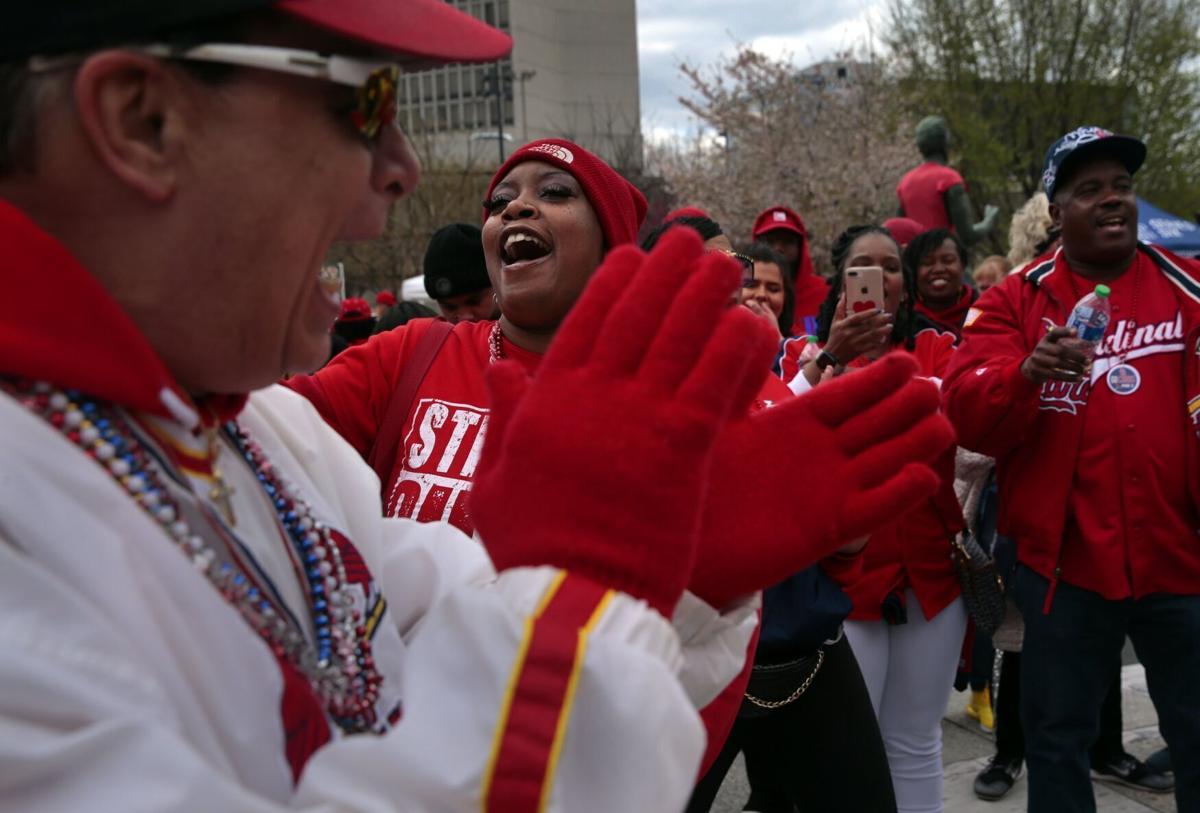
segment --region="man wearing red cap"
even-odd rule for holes
[[[333,241],[377,237],[394,202],[417,185],[420,166],[394,115],[400,66],[495,60],[509,50],[509,38],[436,0],[197,0],[184,4],[53,0],[19,7],[0,30],[0,245],[0,456],[6,463],[0,500],[0,720],[0,797],[21,810],[673,810],[686,802],[704,743],[691,694],[719,691],[723,669],[682,669],[713,616],[682,632],[665,620],[691,578],[709,469],[719,439],[747,430],[747,412],[774,347],[750,314],[726,307],[739,271],[681,235],[652,256],[620,250],[602,267],[532,380],[510,361],[488,373],[495,399],[488,441],[477,460],[474,518],[485,547],[448,526],[382,519],[375,477],[301,398],[270,383],[323,362],[340,293],[325,288],[320,265]],[[916,462],[896,478],[891,467],[851,465],[840,481],[869,496],[910,500],[927,489],[933,472]],[[898,364],[889,380],[910,419],[916,449],[949,442],[926,387]],[[779,414],[838,463],[859,460],[859,433],[834,442],[837,412],[818,402]],[[854,533],[857,510],[828,516],[823,539]],[[599,209],[605,227],[620,235],[631,218]]]
[[[713,446],[742,423],[759,382],[743,371],[767,366],[772,348],[749,313],[726,307],[738,270],[681,236],[648,259],[635,250],[613,254],[532,380],[510,362],[490,373],[496,404],[476,474],[475,520],[486,548],[446,525],[382,519],[375,476],[302,398],[270,383],[323,362],[339,300],[323,286],[319,267],[333,241],[377,237],[394,202],[416,186],[420,166],[394,115],[399,65],[491,61],[508,53],[510,39],[439,0],[50,1],[13,8],[0,31],[0,447],[0,643],[0,800],[24,813],[81,809],[144,811],[680,810],[703,751],[702,727],[687,693],[712,691],[720,670],[684,685],[684,641],[700,636],[711,617],[680,633],[665,619],[690,580]],[[915,393],[920,446],[949,439],[924,391],[897,367],[896,389]],[[932,473],[919,464],[897,494],[911,500]],[[629,221],[600,212],[615,235]],[[661,273],[683,282],[669,291],[656,281]],[[836,515],[830,536],[854,530]]]
[[[795,305],[792,335],[815,335],[817,314],[828,293],[828,282],[816,274],[811,258],[807,229],[798,213],[784,206],[775,206],[763,211],[756,217],[752,230],[752,239],[766,244],[780,254],[790,265],[795,287]]]

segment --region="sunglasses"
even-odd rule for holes
[[[153,44],[130,49],[161,58],[213,63],[261,69],[318,79],[356,88],[354,108],[349,112],[350,123],[368,143],[376,143],[384,126],[398,121],[396,98],[400,69],[394,64],[283,47],[227,43],[213,43],[184,48]],[[82,57],[76,55],[51,58],[32,57],[27,67],[34,73],[46,72],[79,62]]]

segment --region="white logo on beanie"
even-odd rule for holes
[[[529,152],[545,153],[567,164],[573,163],[574,159],[573,153],[565,147],[551,143],[541,143],[528,148]]]
[[[787,216],[785,212],[779,211],[775,211],[773,214],[773,220],[776,222],[787,222]]]

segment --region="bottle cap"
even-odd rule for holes
[[[818,336],[809,334],[806,338],[807,343],[813,344],[817,344],[819,341]]]
[[[1110,288],[1106,285],[1100,284],[1096,286],[1094,291],[1096,295],[1102,298],[1106,298],[1110,296],[1111,292]]]

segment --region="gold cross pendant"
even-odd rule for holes
[[[204,430],[208,448],[213,482],[208,494],[209,498],[219,510],[230,527],[236,526],[236,519],[234,515],[231,498],[237,491],[226,482],[217,464],[218,457],[221,450],[216,425]]]
[[[209,498],[217,506],[230,528],[237,525],[232,506],[231,497],[236,492],[235,488],[227,484],[220,471],[214,466],[212,470],[213,484],[209,491]]]

